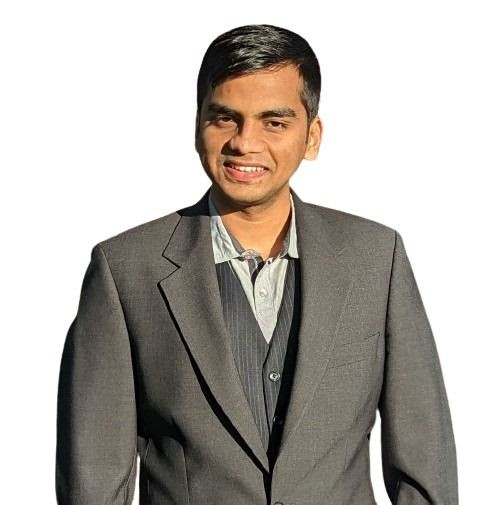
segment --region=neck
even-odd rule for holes
[[[264,204],[241,207],[233,205],[218,194],[212,187],[211,192],[211,197],[226,229],[241,243],[244,248],[252,248],[259,252],[264,259],[277,255],[281,249],[284,238],[290,226],[291,212],[289,189]]]

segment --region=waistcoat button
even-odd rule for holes
[[[275,371],[271,371],[269,375],[269,379],[274,382],[276,382],[280,379],[281,375],[279,372]]]

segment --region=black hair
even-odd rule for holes
[[[210,90],[228,78],[247,74],[273,67],[280,67],[290,64],[294,64],[303,80],[303,89],[301,93],[301,100],[306,110],[309,124],[318,112],[321,83],[320,67],[317,59],[312,49],[306,40],[299,35],[287,29],[267,24],[256,24],[237,27],[218,36],[210,45],[206,51],[199,71],[197,83],[197,109],[200,114],[203,101]]]

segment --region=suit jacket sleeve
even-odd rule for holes
[[[395,245],[389,291],[386,327],[386,358],[383,387],[379,403],[381,422],[381,439],[383,474],[387,493],[394,505],[458,505],[456,454],[455,444],[448,402],[439,359],[434,339],[415,279],[400,234],[395,231]]]
[[[112,274],[101,246],[97,243],[91,251],[91,259],[83,280],[77,314],[68,331],[62,355],[59,378],[57,411],[56,486],[57,504],[62,505],[92,505],[99,503],[122,505],[131,504],[134,491],[136,464],[136,413],[132,365],[129,338],[122,308]]]

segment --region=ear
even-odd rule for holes
[[[315,160],[317,157],[320,145],[322,140],[323,126],[322,122],[319,116],[316,116],[312,121],[309,127],[309,129],[304,159],[309,160]]]
[[[196,113],[195,126],[195,149],[199,154],[199,142],[200,120],[200,112],[198,109]]]

